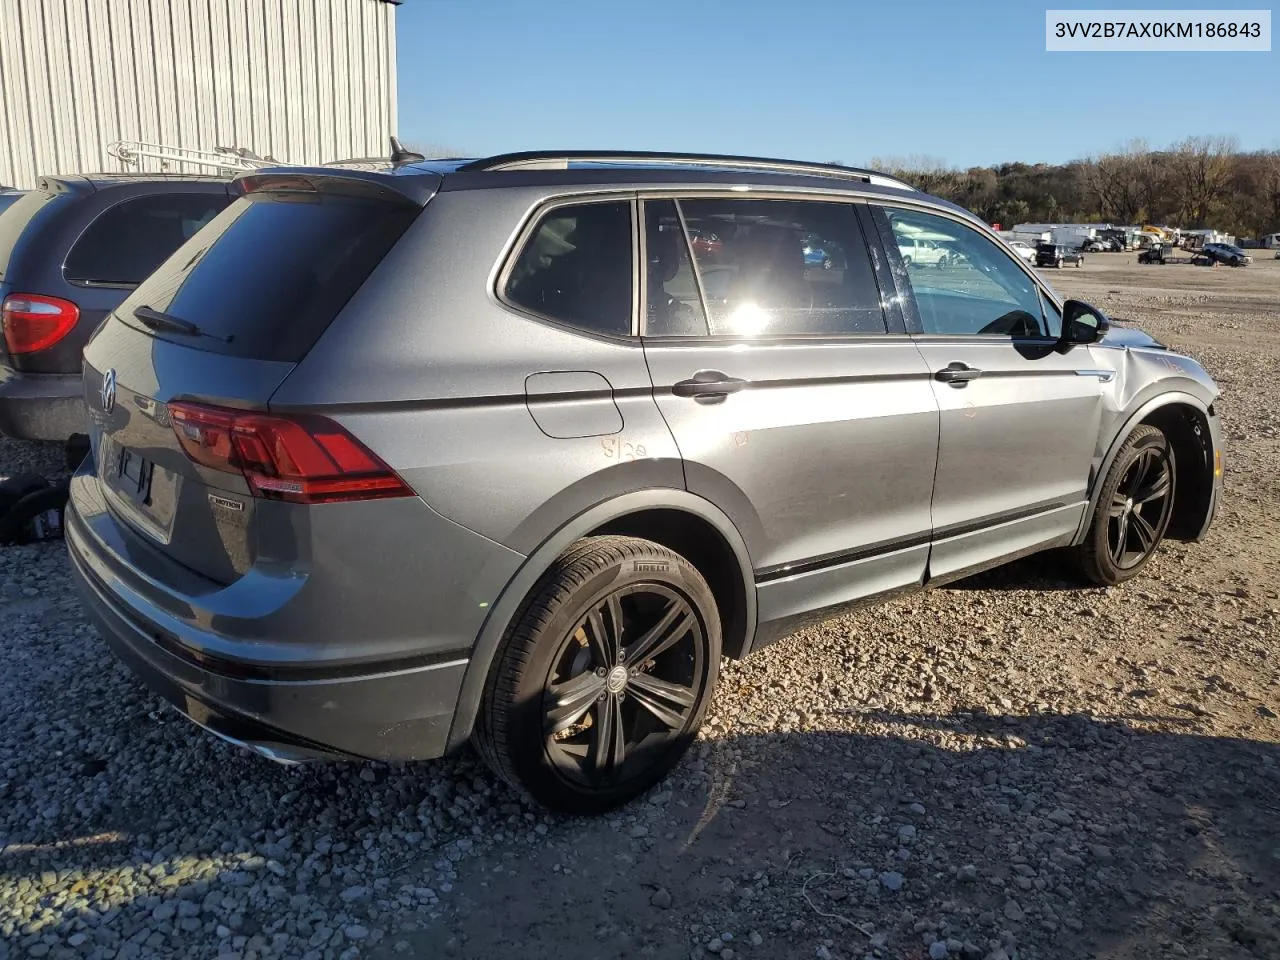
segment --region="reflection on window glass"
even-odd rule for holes
[[[632,298],[631,283],[632,265],[630,204],[625,202],[604,202],[556,208],[545,216],[520,255],[509,280],[505,294],[516,304],[552,319],[598,333],[626,335],[631,331]]]
[[[946,218],[916,211],[887,208],[886,212],[920,312],[924,333],[956,335],[1048,336],[1053,334],[1042,312],[1038,289],[1026,272],[1019,267],[1008,253],[972,228]]]
[[[1042,312],[1045,318],[1048,335],[1055,338],[1061,335],[1062,327],[1062,317],[1061,313],[1047,296],[1041,294]]]
[[[235,356],[296,362],[307,352],[418,214],[411,205],[316,194],[253,192],[237,200],[178,250],[143,282],[117,313],[127,322],[138,324],[131,311],[142,304],[196,324],[206,335],[200,348]],[[153,336],[173,336],[150,331]]]
[[[108,209],[90,224],[69,252],[64,268],[68,280],[137,284],[147,277],[173,253],[231,202],[228,196],[188,194],[150,196],[124,201]]]
[[[648,204],[649,293],[646,315],[650,335],[711,335],[715,336],[830,335],[885,332],[880,298],[865,245],[852,206],[835,203],[762,200],[698,199],[678,202],[688,237],[687,245],[664,236],[676,227],[676,205],[669,201]],[[698,269],[689,270],[689,249]]]
[[[687,242],[675,203],[672,199],[645,203],[647,276],[647,296],[644,333],[649,336],[686,336],[707,335],[708,327],[689,250],[690,243],[706,248],[723,243],[713,232],[691,231]]]

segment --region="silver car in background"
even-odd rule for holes
[[[96,330],[83,355],[92,455],[73,479],[66,538],[87,609],[118,655],[174,706],[212,732],[287,763],[327,757],[428,760],[473,742],[499,775],[558,811],[596,812],[632,799],[664,776],[697,734],[724,656],[740,658],[811,620],[902,591],[944,583],[1037,551],[1064,547],[1089,581],[1110,585],[1136,575],[1164,537],[1198,540],[1212,521],[1222,490],[1217,388],[1201,367],[1078,301],[1064,301],[970,213],[876,172],[738,157],[579,152],[401,164],[378,170],[290,168],[241,176],[235,201],[158,269]],[[956,253],[947,269],[904,261],[900,249],[925,237]]]

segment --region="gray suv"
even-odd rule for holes
[[[626,802],[662,778],[697,734],[724,656],[741,658],[808,621],[875,598],[954,580],[1039,550],[1067,548],[1088,580],[1111,585],[1135,575],[1165,536],[1194,541],[1207,531],[1220,497],[1219,391],[1200,366],[1075,300],[1062,301],[973,215],[880,174],[842,167],[729,157],[578,153],[410,163],[379,170],[280,169],[235,180],[236,201],[160,267],[98,328],[83,354],[92,454],[72,481],[67,526],[69,552],[89,613],[120,657],[176,708],[214,733],[286,763],[333,757],[413,760],[437,757],[471,742],[503,778],[554,810],[591,812]],[[955,252],[948,270],[903,263],[900,246],[924,237]],[[831,264],[806,262],[805,244],[830,252]]]

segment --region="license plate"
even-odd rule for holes
[[[156,465],[136,451],[112,442],[105,433],[101,438],[98,463],[108,499],[122,516],[132,522],[133,526],[163,544],[168,544],[172,533],[181,478],[172,471]]]
[[[154,468],[152,464],[140,455],[125,448],[120,448],[117,471],[118,481],[117,486],[120,491],[127,494],[139,505],[146,505],[150,503],[152,478]]]

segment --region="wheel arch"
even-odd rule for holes
[[[606,534],[634,536],[653,540],[684,555],[707,580],[721,613],[724,655],[739,658],[749,650],[757,619],[753,567],[744,540],[728,516],[709,501],[679,489],[651,489],[625,494],[590,507],[545,536],[538,547],[529,554],[493,603],[476,638],[460,691],[445,749],[452,751],[462,746],[471,736],[486,684],[502,639],[535,583],[566,548],[586,536]]]
[[[1116,432],[1091,484],[1089,504],[1073,542],[1080,543],[1089,528],[1104,480],[1125,441],[1138,425],[1150,425],[1159,428],[1168,438],[1174,452],[1176,483],[1172,515],[1166,536],[1179,540],[1198,540],[1204,535],[1214,510],[1216,464],[1213,434],[1210,424],[1213,409],[1194,395],[1178,391],[1162,394],[1147,401],[1131,413]]]

